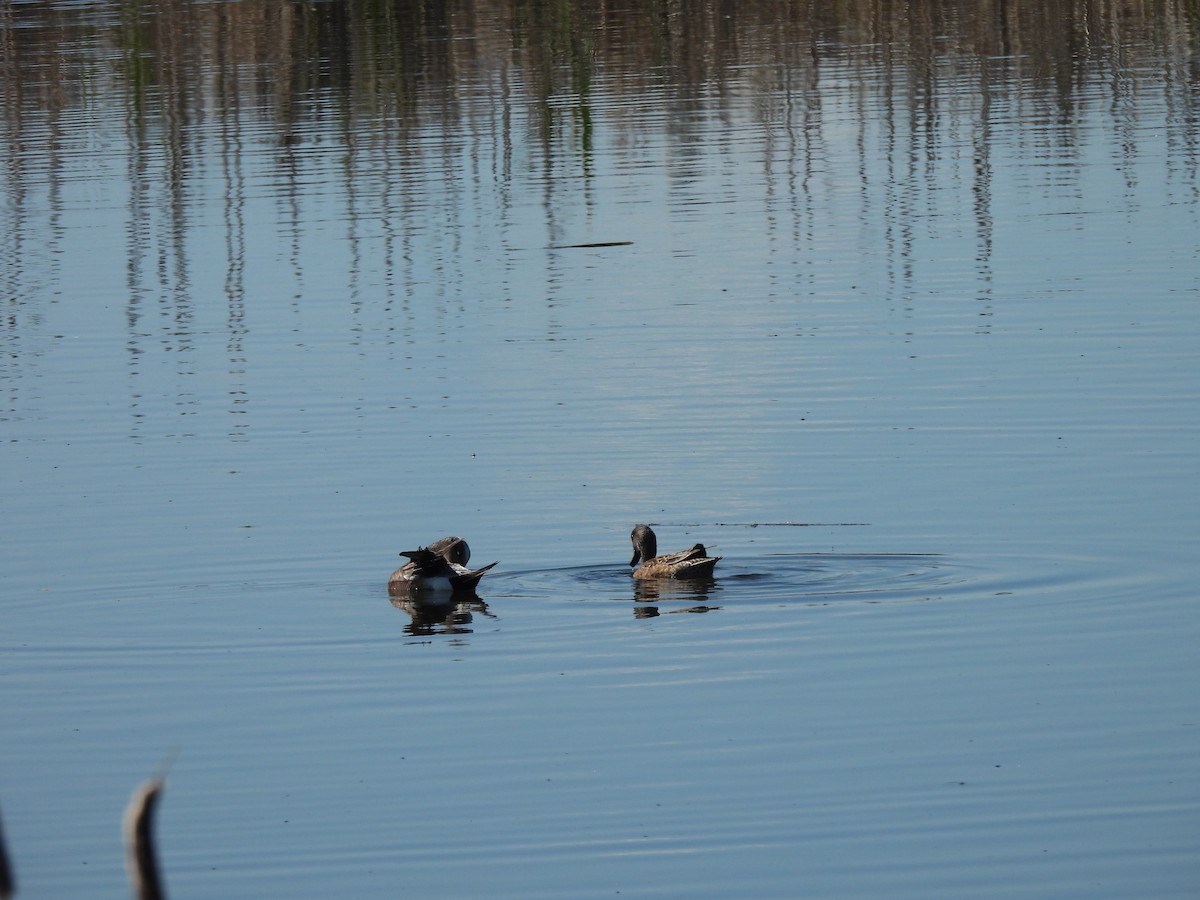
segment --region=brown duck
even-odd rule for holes
[[[714,567],[721,557],[708,557],[704,545],[699,543],[684,551],[658,556],[656,535],[648,525],[640,524],[633,529],[631,536],[634,551],[630,565],[635,567],[631,575],[638,579],[666,578],[685,579],[712,578]]]

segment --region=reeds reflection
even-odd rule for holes
[[[602,85],[607,123],[632,147],[646,128],[663,127],[685,142],[704,139],[713,129],[709,116],[688,115],[688,99],[716,97],[719,116],[746,105],[761,122],[780,126],[803,158],[820,127],[823,79],[854,79],[862,130],[879,121],[893,134],[911,131],[915,166],[937,138],[937,123],[949,116],[980,130],[981,171],[986,169],[988,115],[993,98],[1013,93],[1028,99],[1029,112],[1071,123],[1088,77],[1103,76],[1118,104],[1146,78],[1161,79],[1181,120],[1194,114],[1197,67],[1195,7],[1185,2],[954,2],[817,4],[765,0],[741,4],[655,0],[619,4],[503,2],[194,3],[164,1],[139,4],[0,3],[4,126],[9,149],[5,169],[7,251],[20,249],[30,180],[52,185],[75,169],[88,130],[119,118],[127,131],[131,211],[144,214],[149,202],[172,216],[154,248],[169,261],[164,277],[186,287],[188,261],[176,258],[198,160],[222,159],[231,207],[243,196],[244,157],[275,148],[276,185],[284,200],[301,190],[313,156],[345,155],[346,201],[353,206],[378,182],[397,203],[413,158],[435,154],[480,156],[480,143],[494,149],[496,176],[509,179],[515,166],[587,174],[597,118],[597,84]],[[1168,134],[1194,154],[1192,134]],[[645,116],[645,104],[661,107],[663,116]]]
[[[100,1],[74,5],[0,2],[4,41],[5,112],[11,128],[22,109],[64,113],[116,82],[132,108],[181,128],[228,108],[230,79],[241,79],[238,101],[250,108],[269,108],[279,142],[290,140],[289,127],[328,112],[312,100],[329,91],[349,101],[338,110],[352,122],[365,116],[447,120],[468,112],[481,84],[501,102],[507,89],[520,85],[520,102],[545,115],[530,120],[538,132],[563,124],[582,126],[593,83],[603,78],[606,90],[640,90],[645,80],[664,76],[683,92],[721,90],[749,67],[768,69],[778,78],[787,69],[818,69],[824,61],[856,59],[866,67],[904,69],[912,85],[928,84],[972,70],[983,86],[988,72],[1009,71],[1053,91],[1066,110],[1088,71],[1118,73],[1146,57],[1173,59],[1179,79],[1195,71],[1196,7],[1181,0],[1068,2],[1017,0],[963,4],[938,0],[904,4],[873,0],[828,4],[774,0],[734,4],[702,0],[629,0],[621,4],[506,2],[393,2],[273,3],[255,0],[231,4],[162,0],[134,5]]]
[[[146,413],[139,384],[150,349],[168,352],[176,370],[156,373],[182,383],[193,368],[199,274],[220,267],[230,439],[241,440],[247,427],[247,270],[255,234],[272,233],[282,245],[294,306],[317,290],[342,294],[356,313],[381,311],[384,329],[405,329],[417,294],[454,305],[479,292],[474,273],[488,262],[488,289],[509,300],[513,253],[540,251],[551,305],[560,260],[546,248],[578,242],[574,219],[605,201],[641,202],[648,168],[663,172],[672,215],[697,216],[697,187],[713,168],[741,172],[763,193],[772,236],[766,251],[807,280],[832,194],[857,190],[870,246],[884,246],[889,296],[905,297],[920,261],[918,222],[939,216],[938,192],[965,189],[971,199],[967,259],[984,318],[989,313],[994,220],[993,159],[997,149],[1045,159],[1079,159],[1086,115],[1102,107],[1108,152],[1134,160],[1148,141],[1166,142],[1167,177],[1196,189],[1197,19],[1188,2],[881,2],[634,0],[618,4],[505,2],[161,2],[61,4],[3,0],[0,5],[0,95],[5,143],[0,220],[0,294],[7,307],[4,332],[18,342],[38,313],[32,305],[61,288],[64,251],[79,226],[123,233],[123,246],[96,252],[123,267],[133,434]],[[705,203],[734,202],[747,184],[731,178],[703,186]],[[345,251],[346,264],[322,286],[314,261],[329,246]],[[1133,101],[1152,92],[1163,99],[1165,120],[1141,121]],[[857,147],[858,161],[831,172],[833,148]],[[611,177],[597,185],[599,147]],[[182,387],[175,395],[182,415],[193,401]],[[956,167],[953,159],[965,143],[972,157]]]

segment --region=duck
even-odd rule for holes
[[[632,576],[636,579],[670,578],[681,579],[691,579],[712,578],[715,565],[722,557],[708,557],[704,545],[699,543],[684,551],[657,556],[657,537],[648,525],[640,524],[634,527],[631,536],[634,552],[629,566],[633,567]]]
[[[484,574],[495,566],[497,561],[475,570],[468,569],[466,565],[470,558],[470,549],[465,540],[457,536],[448,536],[416,550],[400,552],[409,561],[389,575],[388,587],[390,593],[452,594],[456,592],[473,593]]]

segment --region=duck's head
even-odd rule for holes
[[[430,544],[429,549],[439,554],[452,564],[466,567],[470,558],[470,549],[467,543],[463,538],[456,536],[450,536]]]
[[[633,546],[633,556],[629,566],[635,566],[641,561],[653,559],[657,554],[657,548],[656,535],[650,527],[640,523],[633,528],[631,535],[631,539]]]

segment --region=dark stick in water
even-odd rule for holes
[[[126,849],[126,867],[136,900],[165,900],[166,894],[160,880],[154,841],[154,819],[155,811],[165,785],[163,777],[156,777],[142,783],[134,792],[124,814],[124,834]]]
[[[3,838],[3,829],[0,825],[0,900],[7,900],[16,893],[15,876],[9,862]]]

